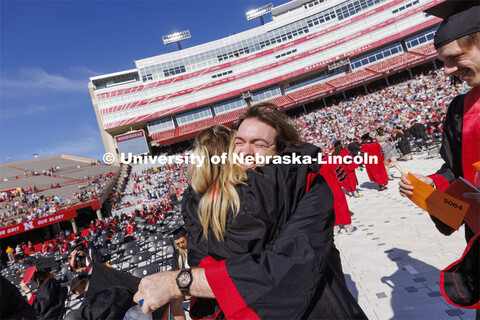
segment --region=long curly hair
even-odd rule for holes
[[[224,234],[226,226],[228,212],[231,211],[234,217],[238,214],[240,207],[240,197],[234,185],[245,184],[247,177],[245,171],[237,164],[233,163],[234,138],[235,132],[226,127],[221,125],[215,125],[204,130],[195,138],[194,145],[194,155],[198,157],[205,157],[202,165],[198,166],[194,164],[188,167],[187,175],[190,181],[192,188],[198,193],[202,195],[198,208],[199,217],[202,225],[204,238],[208,238],[209,229],[212,231],[217,240],[224,241]],[[216,160],[220,160],[223,153],[226,154],[225,161],[216,161],[212,162],[212,157],[217,156]]]

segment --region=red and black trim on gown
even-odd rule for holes
[[[324,163],[318,173],[322,175],[325,179],[328,185],[333,192],[334,198],[335,226],[340,225],[351,225],[351,216],[346,197],[340,183],[345,182],[347,175],[342,164]]]
[[[347,192],[355,192],[356,190],[357,180],[355,170],[358,166],[358,164],[357,164],[352,161],[352,163],[347,165],[346,163],[342,165],[345,171],[346,175],[346,179],[339,184],[343,187],[346,188]],[[342,149],[340,152],[340,156],[344,158],[348,156],[353,158],[353,157],[350,152],[346,149]]]

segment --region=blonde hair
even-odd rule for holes
[[[198,210],[199,218],[201,222],[205,239],[208,238],[208,232],[210,228],[217,240],[224,241],[223,237],[225,231],[228,211],[231,210],[234,218],[238,213],[240,208],[240,198],[234,186],[238,184],[246,184],[246,174],[242,168],[237,164],[233,163],[232,156],[234,145],[234,132],[225,126],[219,125],[216,125],[204,130],[195,138],[194,147],[194,155],[205,158],[202,166],[198,167],[194,164],[189,166],[187,173],[189,179],[192,187],[197,193],[203,194],[198,206]],[[215,156],[221,157],[225,152],[227,156],[225,162],[221,161],[217,164],[212,163],[211,158]]]

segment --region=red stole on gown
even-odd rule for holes
[[[464,178],[473,184],[474,184],[474,176],[475,172],[473,168],[473,163],[480,161],[480,86],[473,87],[464,99],[464,110],[462,132],[462,161]]]
[[[331,190],[334,196],[335,226],[342,224],[347,225],[351,224],[351,216],[350,212],[344,191],[341,187],[335,172],[335,170],[342,165],[326,163],[327,164],[323,164],[318,173],[323,176]]]
[[[380,185],[384,185],[388,184],[388,176],[383,162],[384,160],[382,153],[380,143],[379,145],[378,142],[369,143],[362,145],[361,150],[368,155],[367,160],[371,156],[377,156],[377,164],[369,162],[365,163],[366,168],[370,181],[376,182]]]

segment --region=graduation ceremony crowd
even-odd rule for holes
[[[348,199],[362,197],[356,172],[366,169],[370,181],[376,184],[380,193],[387,188],[399,188],[400,196],[410,196],[415,192],[402,167],[402,161],[415,161],[416,155],[436,148],[445,162],[435,175],[415,174],[419,180],[442,191],[460,177],[479,187],[480,181],[480,18],[479,2],[462,2],[447,0],[427,12],[446,20],[437,31],[434,44],[444,65],[441,69],[419,69],[410,76],[400,75],[391,79],[391,83],[370,88],[368,94],[358,91],[343,98],[336,97],[289,118],[274,105],[262,103],[247,108],[233,130],[218,124],[208,128],[197,135],[189,152],[209,158],[226,152],[229,156],[225,163],[206,162],[203,166],[168,165],[159,168],[140,165],[131,167],[124,186],[112,199],[112,216],[93,221],[80,232],[68,235],[62,232],[35,254],[24,244],[1,255],[2,266],[0,310],[2,319],[163,319],[168,315],[177,320],[185,320],[184,306],[193,319],[367,319],[366,315],[347,287],[340,257],[333,238],[344,229],[348,235],[356,231],[351,221]],[[442,271],[441,291],[447,302],[459,308],[475,308],[479,319],[479,223],[466,214],[465,221],[466,249],[461,259]],[[272,156],[296,154],[314,156],[320,152],[324,155],[376,155],[379,162],[339,164],[233,164],[231,154]],[[439,219],[431,217],[440,233],[449,234],[456,231]],[[459,43],[467,35],[470,46]],[[469,196],[474,201],[480,201],[478,193]],[[26,209],[30,214],[39,209],[34,206]]]
[[[55,193],[55,189],[61,186],[52,186],[48,189],[41,190],[35,186],[24,188],[18,188],[9,192],[5,191],[0,196],[0,227],[11,226],[20,223],[44,217],[54,214],[66,207],[97,199],[102,190],[114,176],[113,172],[84,178],[85,182],[78,186],[79,191],[75,192],[71,197],[65,198]]]

